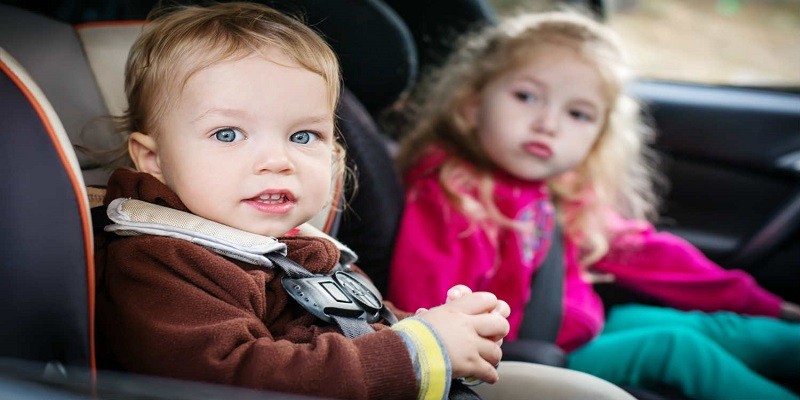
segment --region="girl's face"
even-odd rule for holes
[[[531,181],[544,180],[572,169],[583,161],[597,138],[603,125],[608,105],[603,94],[603,84],[596,69],[579,56],[573,49],[562,45],[547,44],[540,46],[528,63],[489,82],[482,92],[469,101],[464,109],[464,117],[476,128],[478,140],[488,157],[498,166],[517,178]]]
[[[150,135],[133,134],[130,147],[135,160],[136,149],[152,147],[136,164],[139,170],[150,173],[169,186],[192,212],[205,218],[253,233],[270,236],[280,236],[312,218],[328,201],[333,170],[334,148],[334,119],[324,78],[301,67],[293,60],[276,51],[266,51],[267,58],[255,55],[239,60],[217,63],[191,76],[173,106],[158,123],[159,133],[154,139]]]

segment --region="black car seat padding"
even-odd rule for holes
[[[0,221],[3,237],[0,247],[0,292],[4,295],[0,307],[0,356],[89,368],[94,368],[93,330],[92,326],[94,277],[93,243],[88,203],[77,161],[59,119],[42,92],[19,64],[4,50],[0,49],[0,109],[0,124],[5,132],[0,151],[0,167],[4,172],[0,178],[3,189],[0,199]]]

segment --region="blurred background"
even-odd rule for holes
[[[685,82],[742,86],[800,88],[800,0],[604,0],[607,21],[621,36],[631,56],[634,65],[642,77]],[[500,15],[521,10],[541,10],[553,8],[556,1],[511,0],[490,0]]]

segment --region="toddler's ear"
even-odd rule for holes
[[[157,143],[153,137],[140,132],[133,132],[128,139],[128,150],[137,171],[144,172],[152,175],[164,183],[163,175],[160,168],[160,163],[157,150]]]

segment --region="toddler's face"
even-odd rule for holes
[[[159,122],[159,134],[156,138],[160,179],[173,189],[192,212],[205,218],[253,233],[270,236],[280,236],[312,218],[328,202],[332,177],[334,130],[334,118],[325,81],[322,77],[305,69],[288,57],[274,50],[265,52],[269,60],[257,55],[234,61],[220,62],[198,72],[189,78],[174,107],[166,111],[164,118]]]
[[[602,82],[596,69],[581,58],[570,48],[557,45],[543,45],[534,55],[529,63],[490,82],[465,108],[465,116],[477,129],[478,138],[484,150],[494,163],[516,177],[526,180],[543,180],[574,168],[583,160],[597,138],[604,123],[607,106],[603,92]]]

